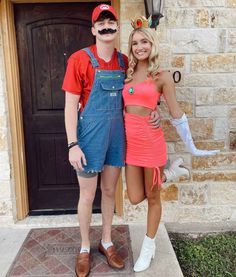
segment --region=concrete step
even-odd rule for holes
[[[57,217],[54,217],[53,224],[50,224],[50,221],[45,218],[43,220],[44,224],[39,224],[40,220],[35,217],[27,218],[27,220],[8,227],[2,227],[0,230],[0,277],[5,277],[6,274],[15,258],[22,244],[31,228],[40,227],[48,228],[53,226],[56,227],[68,227],[73,225],[73,220],[68,224],[66,217],[63,217],[65,224],[62,224],[61,218],[58,216],[59,222],[57,222]],[[135,276],[142,277],[152,276],[165,277],[183,277],[183,275],[173,249],[166,230],[165,226],[162,222],[159,227],[156,239],[157,248],[155,257],[151,264],[150,268],[143,272],[134,274]],[[136,261],[138,257],[143,239],[146,232],[146,226],[142,224],[135,224],[129,224],[131,243],[133,254],[133,260]],[[75,221],[74,226],[78,226]]]

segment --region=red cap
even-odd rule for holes
[[[96,22],[99,16],[102,12],[107,11],[111,13],[115,18],[117,20],[118,20],[117,15],[114,8],[112,6],[105,4],[101,4],[95,8],[94,9],[92,15],[92,21],[93,23]]]

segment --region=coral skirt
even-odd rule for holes
[[[158,187],[162,184],[159,167],[165,166],[167,159],[167,149],[164,134],[161,128],[153,128],[148,121],[150,118],[150,116],[142,116],[133,114],[125,113],[124,119],[125,123],[126,141],[126,164],[144,167],[152,168],[154,169],[153,180],[153,186],[158,185]]]

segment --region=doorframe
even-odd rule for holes
[[[23,124],[23,118],[20,85],[20,78],[15,28],[14,19],[14,12],[13,5],[20,3],[51,3],[82,2],[104,2],[101,0],[24,0],[1,0],[0,7],[1,29],[3,45],[5,74],[7,95],[8,99],[9,119],[11,138],[11,162],[12,166],[11,171],[15,186],[16,216],[16,220],[24,219],[29,214],[29,206],[28,191],[25,151]],[[122,178],[120,175],[118,182],[116,194],[116,215],[123,216],[123,189]],[[119,18],[120,6],[120,0],[111,0],[111,4],[116,9]],[[120,41],[119,36],[116,43],[117,50],[119,49]]]

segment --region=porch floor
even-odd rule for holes
[[[173,277],[183,277],[183,276],[171,244],[165,227],[163,223],[160,224],[156,240],[157,248],[155,259],[153,260],[150,269],[140,273],[134,273],[132,270],[133,262],[137,259],[145,232],[145,225],[139,223],[135,224],[133,223],[128,225],[129,232],[124,231],[125,226],[121,227],[124,223],[120,222],[121,226],[117,225],[120,220],[119,218],[115,218],[114,223],[114,229],[121,228],[124,232],[123,232],[127,239],[127,243],[130,235],[131,243],[131,251],[127,251],[128,255],[134,255],[126,260],[127,270],[125,274],[118,274],[115,272],[108,272],[104,275],[99,275],[99,271],[95,269],[91,274],[91,276],[138,276],[142,277],[146,276]],[[25,239],[29,234],[31,229],[38,228],[72,227],[78,227],[77,219],[76,215],[67,215],[65,216],[55,216],[33,217],[28,217],[24,220],[19,222],[16,224],[9,227],[1,227],[0,232],[0,277],[5,277],[12,265]],[[99,218],[93,218],[93,226],[99,225]],[[63,275],[60,275],[55,274],[55,276],[66,277],[75,277],[67,274]],[[95,258],[101,259],[98,253],[94,253]],[[39,277],[41,275],[30,275]],[[15,276],[25,276],[20,274]],[[73,230],[77,228],[72,228],[69,230]],[[116,235],[114,232],[114,238]],[[51,277],[53,275],[47,275]]]

